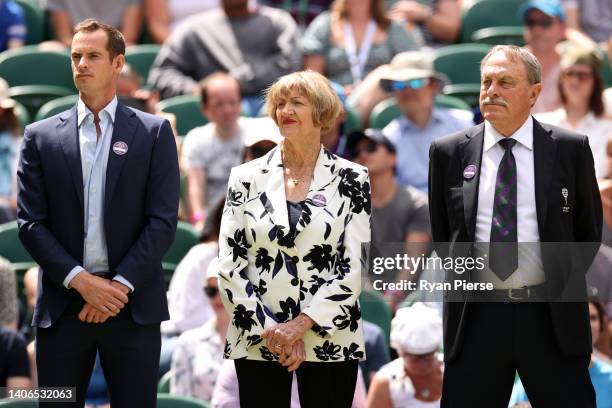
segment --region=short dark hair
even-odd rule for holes
[[[115,58],[118,55],[125,55],[125,48],[126,48],[124,36],[118,29],[110,25],[100,22],[93,18],[89,18],[82,21],[75,26],[73,30],[74,35],[81,32],[88,33],[94,32],[98,30],[104,31],[107,35],[107,47],[111,60]]]
[[[216,79],[225,79],[229,81],[234,82],[237,86],[240,95],[240,85],[238,81],[226,72],[218,71],[208,75],[203,79],[199,83],[199,87],[202,107],[206,106],[209,98],[208,93],[208,89],[210,82]]]
[[[588,297],[588,303],[593,305],[597,311],[598,313],[598,318],[600,325],[600,332],[603,332],[605,328],[604,326],[606,313],[604,308],[601,302],[597,296],[591,293]]]

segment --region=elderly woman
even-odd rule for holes
[[[241,406],[289,407],[292,372],[296,370],[301,406],[305,408],[318,406],[351,407],[358,370],[358,360],[365,357],[359,297],[361,289],[360,264],[362,244],[370,241],[370,185],[366,168],[333,155],[321,146],[321,131],[330,128],[341,111],[341,103],[327,80],[317,72],[295,72],[280,78],[267,92],[267,111],[277,124],[283,137],[280,145],[262,157],[232,169],[221,228],[219,262],[219,282],[222,298],[231,320],[225,344],[225,357],[234,360],[239,382]]]
[[[602,61],[600,57],[592,51],[574,46],[567,46],[561,57],[561,65],[562,71],[558,81],[558,86],[562,107],[555,111],[535,115],[537,119],[543,122],[559,126],[588,136],[593,155],[597,178],[604,178],[608,176],[606,157],[606,150],[608,139],[612,133],[612,120],[605,118],[603,96],[604,83],[599,71]]]
[[[435,408],[440,407],[443,374],[442,359],[438,352],[442,342],[442,321],[437,310],[422,303],[417,303],[411,307],[399,309],[392,321],[391,334],[391,344],[397,351],[400,357],[384,366],[375,375],[369,390],[368,401],[368,408]]]
[[[407,32],[402,22],[390,20],[386,13],[384,0],[335,0],[331,7],[331,11],[322,13],[309,25],[301,40],[304,56],[304,64],[307,69],[312,69],[324,74],[331,80],[344,86],[347,92],[359,83],[367,74],[380,65],[389,63],[395,54],[400,52],[419,49],[423,42],[419,28]]]

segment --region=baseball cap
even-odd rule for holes
[[[360,140],[364,139],[368,139],[375,142],[375,143],[384,145],[388,151],[394,154],[396,153],[396,149],[393,143],[385,136],[381,130],[369,128],[362,131],[360,130],[355,130],[350,133],[347,137],[347,144],[346,146],[349,152],[353,150]]]
[[[519,10],[519,14],[524,20],[527,14],[530,10],[534,9],[538,10],[551,17],[557,17],[563,23],[565,19],[565,15],[562,7],[560,1],[556,0],[531,0],[521,6]]]

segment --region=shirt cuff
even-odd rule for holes
[[[134,286],[126,279],[121,275],[115,275],[115,276],[113,279],[113,280],[123,284],[129,288],[131,292],[134,292]]]
[[[84,271],[84,268],[78,265],[73,268],[65,278],[63,282],[63,285],[68,289],[70,289],[70,283],[75,276],[82,271]]]

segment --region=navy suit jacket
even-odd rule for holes
[[[153,324],[169,318],[161,260],[175,237],[179,196],[179,176],[177,152],[173,133],[167,121],[118,103],[107,167],[104,203],[104,229],[106,236],[110,272],[124,276],[134,287],[129,302],[132,318],[138,324]],[[60,317],[74,296],[74,289],[65,289],[63,282],[68,273],[77,265],[83,266],[84,227],[83,198],[83,182],[77,122],[77,111],[76,107],[26,127],[18,170],[18,219],[20,240],[40,267],[36,307],[33,318],[33,326],[49,327]],[[123,156],[113,152],[112,147],[119,140],[127,144],[128,150]]]

